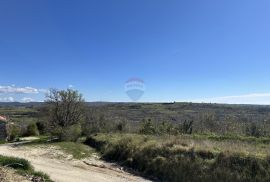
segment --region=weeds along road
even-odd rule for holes
[[[119,167],[95,158],[90,158],[82,160],[76,160],[72,159],[68,156],[65,156],[61,151],[49,146],[25,146],[10,144],[6,144],[4,145],[0,145],[0,155],[23,158],[30,161],[36,170],[43,172],[49,175],[52,180],[56,182],[126,182],[130,181],[137,182],[144,182],[149,181],[142,178],[120,170]]]

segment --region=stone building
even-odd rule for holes
[[[7,138],[7,118],[3,116],[0,116],[0,140],[6,140]]]

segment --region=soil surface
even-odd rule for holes
[[[23,158],[30,161],[34,167],[36,171],[40,171],[45,173],[49,175],[52,180],[56,182],[143,182],[150,181],[141,177],[133,175],[133,174],[123,171],[121,167],[115,164],[106,162],[101,160],[98,156],[93,154],[92,156],[86,159],[80,160],[76,160],[72,158],[72,156],[66,154],[58,148],[53,146],[40,145],[38,146],[25,146],[10,144],[6,144],[4,145],[0,145],[0,155],[10,156],[15,157]]]
[[[16,174],[14,170],[8,168],[0,167],[0,182],[30,182],[30,180],[29,180],[25,177],[21,176],[17,174]]]

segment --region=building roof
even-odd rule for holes
[[[0,115],[0,121],[5,122],[7,121],[7,118],[5,117]]]

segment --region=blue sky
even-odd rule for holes
[[[159,102],[182,101],[235,103],[270,104],[270,10],[270,0],[257,1],[253,0],[225,0],[221,1],[209,0],[191,0],[187,1],[173,0],[166,1],[156,0],[82,0],[78,1],[62,0],[55,1],[51,0],[9,0],[0,2],[0,61],[1,65],[0,90],[0,101],[40,101],[44,99],[44,94],[48,88],[64,89],[71,87],[82,92],[88,101],[130,101],[124,90],[125,83],[129,78],[138,77],[145,81],[145,92],[140,101],[145,102]]]

